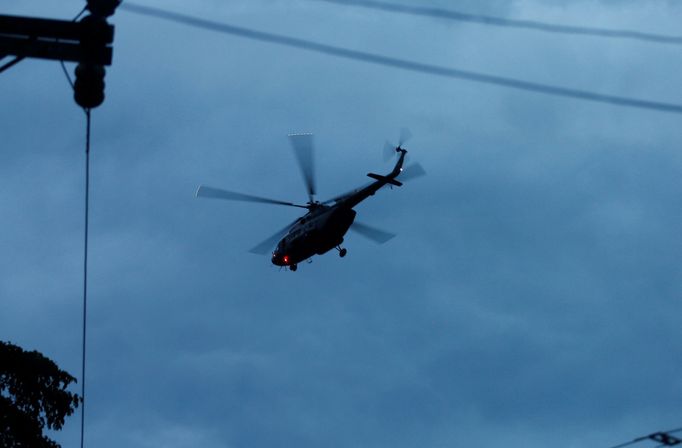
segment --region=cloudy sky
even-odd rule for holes
[[[86,444],[101,447],[454,447],[607,447],[650,432],[682,426],[682,263],[681,115],[564,98],[374,65],[189,27],[120,10],[110,20],[116,27],[114,62],[107,72],[106,103],[93,111]],[[85,119],[57,62],[26,60],[1,75],[0,228],[0,338],[44,353],[73,375],[80,376]],[[494,27],[304,0],[167,1],[145,0],[145,4],[237,26],[423,63],[632,98],[682,104],[682,46]],[[298,209],[194,199],[196,186],[205,184],[298,202],[307,199],[286,133],[314,132],[320,200],[366,183],[365,173],[390,171],[380,154],[385,140],[396,140],[401,125],[411,128],[410,154],[429,174],[398,189],[383,190],[357,208],[359,220],[399,235],[381,246],[349,233],[344,260],[332,252],[289,273],[246,251],[298,215]],[[556,23],[682,35],[682,5],[677,2],[516,0],[405,1],[401,4],[437,6],[465,12]],[[3,0],[2,13],[70,19],[83,7],[81,0]],[[75,415],[55,438],[65,446],[77,446],[80,419]]]

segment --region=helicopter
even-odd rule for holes
[[[396,235],[356,221],[356,212],[353,208],[385,186],[399,187],[404,184],[396,179],[400,176],[402,181],[424,175],[425,171],[417,162],[403,168],[407,151],[401,146],[412,136],[408,129],[402,128],[398,145],[386,143],[384,149],[385,159],[397,154],[398,159],[392,171],[385,175],[370,173],[366,174],[374,181],[351,191],[321,202],[314,199],[316,188],[314,169],[314,150],[312,134],[290,134],[288,137],[293,149],[304,180],[309,200],[305,205],[200,185],[194,195],[198,198],[206,198],[275,204],[306,209],[306,213],[248,251],[262,256],[274,248],[271,254],[271,261],[274,265],[287,268],[291,271],[297,271],[298,264],[316,255],[322,255],[336,247],[341,258],[347,254],[347,248],[340,247],[349,228],[381,245]]]

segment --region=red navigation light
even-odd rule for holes
[[[286,264],[288,264],[289,260],[289,257],[286,255],[284,255],[283,258],[283,262]]]

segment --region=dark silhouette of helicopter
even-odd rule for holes
[[[355,221],[356,213],[352,208],[385,186],[402,186],[402,182],[396,179],[406,180],[424,175],[425,171],[417,162],[402,169],[407,151],[402,145],[412,134],[403,127],[398,145],[386,144],[384,150],[385,156],[398,155],[398,159],[392,171],[385,175],[367,173],[374,181],[364,186],[322,202],[314,200],[315,188],[313,134],[293,134],[289,137],[306,185],[309,201],[303,205],[200,185],[196,192],[196,197],[276,204],[308,209],[308,212],[250,250],[254,254],[266,254],[277,243],[271,258],[272,263],[278,266],[288,267],[292,271],[296,271],[299,263],[315,255],[321,255],[334,248],[338,249],[340,257],[346,256],[347,249],[341,247],[346,232],[351,229],[378,243],[383,243],[394,237],[395,235]]]

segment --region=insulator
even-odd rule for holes
[[[87,9],[94,15],[104,18],[108,17],[114,14],[115,10],[121,2],[121,0],[87,0]]]
[[[95,108],[103,103],[105,96],[104,92],[105,84],[104,80],[105,74],[104,66],[83,63],[77,65],[75,72],[74,97],[77,104],[84,108]]]

